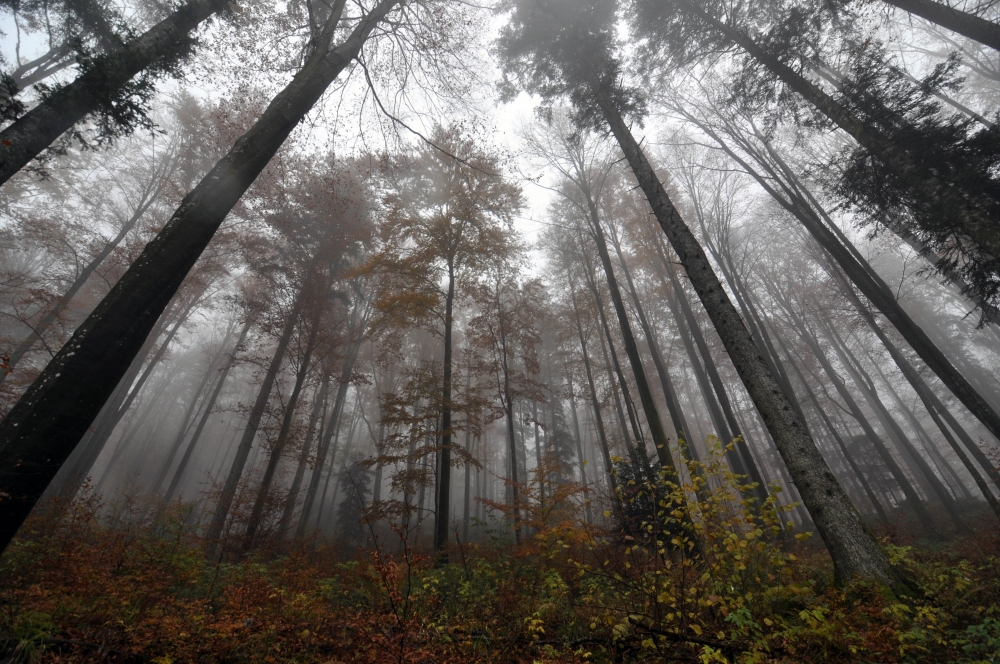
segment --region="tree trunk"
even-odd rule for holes
[[[811,223],[803,216],[797,215],[871,302],[886,316],[929,367],[996,438],[1000,441],[1000,415],[986,401],[902,309],[885,283],[872,270],[861,267],[848,251],[822,223]],[[863,146],[879,156],[891,167],[904,174],[911,168],[908,157],[901,150],[859,122],[834,100],[814,85],[762,49],[745,35],[714,19],[692,4],[684,2],[693,12],[711,24],[781,78],[785,83],[812,103]],[[963,231],[988,253],[1000,257],[1000,225],[988,218],[979,218],[968,204],[959,201],[954,208],[971,216],[963,226]],[[949,200],[952,195],[944,182],[928,181],[926,185],[927,194]],[[926,0],[899,0],[907,2],[931,4]]]
[[[581,478],[581,484],[583,488],[585,513],[586,523],[590,524],[593,522],[589,491],[589,485],[586,470],[587,461],[585,457],[575,398],[575,391],[569,367],[566,367],[566,379],[574,430],[574,439],[578,458],[578,462]]]
[[[238,338],[220,375],[213,391],[207,402],[201,418],[181,459],[164,496],[164,502],[169,503],[175,494],[192,456],[195,448],[214,410],[215,405],[222,391],[229,373],[236,361],[236,354],[245,340],[250,328],[250,321],[247,319]]]
[[[614,271],[597,208],[589,191],[585,191],[590,217],[591,227],[608,284],[610,296],[618,319],[624,348],[629,361],[653,444],[660,463],[661,471],[666,473],[669,481],[680,484],[679,475],[674,463],[665,432],[648,381]],[[646,446],[637,437],[637,444],[644,456]]]
[[[57,301],[50,311],[45,314],[37,325],[32,326],[32,330],[18,346],[10,353],[6,371],[0,373],[0,385],[10,374],[21,360],[30,350],[37,340],[42,338],[47,330],[59,317],[68,306],[75,295],[86,283],[95,271],[134,227],[148,208],[156,200],[156,196],[148,196],[142,201],[137,209],[115,237],[83,268],[75,280]]]
[[[359,325],[354,331],[356,336],[344,360],[334,404],[329,420],[324,428],[325,432],[317,446],[317,457],[314,470],[311,476],[296,532],[296,538],[303,538],[308,526],[308,519],[317,495],[322,477],[322,471],[326,463],[327,454],[330,449],[331,440],[338,434],[341,414],[342,414],[354,367],[361,344],[362,329]]]
[[[210,556],[217,548],[249,456],[255,442],[261,420],[270,398],[271,392],[297,324],[307,290],[305,283],[298,293],[286,320],[275,350],[250,413],[234,459],[216,505],[212,520],[205,536],[206,546]]]
[[[698,459],[697,451],[693,446],[688,444],[688,427],[654,333],[646,316],[633,281],[631,272],[624,258],[617,235],[612,231],[611,239],[620,263],[632,301],[651,355],[660,380],[661,386],[671,419],[675,426],[675,430],[679,449],[687,461],[689,454]]]
[[[448,288],[446,298],[444,341],[441,444],[440,471],[437,495],[434,548],[437,553],[438,564],[447,563],[448,555],[443,549],[449,539],[451,467],[452,375],[452,341],[453,311],[455,295],[455,280],[454,265],[448,265]]]
[[[318,314],[312,322],[311,328],[292,391],[286,404],[279,433],[275,443],[270,452],[267,466],[257,491],[257,495],[248,520],[245,536],[244,550],[249,550],[258,531],[269,491],[287,442],[303,385],[311,367],[312,354],[315,348],[320,325],[320,318]],[[322,309],[318,308],[321,314]]]
[[[801,336],[806,343],[854,417],[901,489],[914,512],[929,536],[934,539],[942,539],[931,516],[927,511],[925,505],[893,456],[862,411],[845,384],[833,367],[815,338],[796,317],[795,322]]]
[[[216,372],[217,366],[224,352],[224,348],[231,337],[236,321],[232,320],[223,342],[223,348],[217,355],[213,356],[200,383],[196,389],[181,420],[178,431],[151,489],[150,493],[154,495],[158,494],[162,485],[185,438],[190,429],[196,414],[196,410],[203,394]]]
[[[585,371],[588,383],[601,452],[605,467],[605,471],[609,478],[613,494],[617,497],[618,493],[617,482],[613,469],[610,457],[610,452],[598,395],[596,388],[581,320],[574,283],[571,275],[567,275],[569,280],[570,290],[576,325],[581,346]]]
[[[993,22],[949,6],[943,3],[932,0],[885,0],[886,3],[922,18],[933,23],[997,50],[1000,50],[1000,25]]]
[[[192,43],[189,33],[201,23],[224,8],[230,0],[192,0],[158,23],[141,36],[113,52],[98,56],[87,70],[71,83],[58,89],[25,115],[0,132],[0,184],[4,183],[25,166],[61,135],[86,117],[111,101],[121,88],[140,72],[160,62],[168,62],[182,56]]]
[[[719,334],[727,351],[768,429],[833,559],[837,579],[844,583],[856,578],[872,579],[901,589],[904,582],[832,474],[806,428],[761,356],[696,239],[675,208],[607,92],[597,88],[595,97],[661,227],[670,241]]]
[[[325,408],[327,403],[331,381],[331,371],[327,369],[324,373],[318,392],[314,392],[313,406],[309,419],[306,436],[299,457],[295,475],[288,492],[276,535],[278,541],[283,540],[294,512],[295,506],[304,476],[316,429],[317,422],[325,418]],[[322,438],[322,430],[318,434]]]
[[[375,27],[401,0],[382,0],[357,26],[344,43],[332,51],[324,46],[310,55],[303,68],[269,106],[262,116],[187,197],[159,234],[59,352],[0,425],[0,485],[11,497],[0,504],[0,548],[4,549],[129,366],[153,325],[232,207],[274,155],[280,146],[343,69],[354,59]],[[337,20],[328,21],[328,34],[332,34]]]

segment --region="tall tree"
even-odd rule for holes
[[[508,2],[512,14],[499,39],[505,70],[525,88],[550,100],[569,96],[576,105],[576,118],[580,126],[611,130],[648,201],[654,215],[675,250],[776,445],[832,557],[838,579],[868,578],[903,591],[905,584],[831,472],[808,431],[758,351],[740,317],[713,270],[701,246],[672,203],[663,186],[625,121],[625,116],[641,116],[642,100],[635,90],[621,86],[621,70],[614,53],[615,5],[603,0],[588,2]]]
[[[397,273],[399,279],[413,283],[402,285],[403,293],[413,291],[426,293],[432,302],[430,307],[418,303],[420,317],[430,314],[442,328],[443,344],[440,451],[440,472],[438,480],[434,546],[439,552],[449,539],[453,423],[453,342],[454,310],[460,282],[480,269],[489,257],[505,254],[513,218],[522,204],[521,190],[503,175],[500,157],[478,145],[475,137],[456,127],[451,129],[438,128],[432,136],[433,144],[396,160],[388,174],[393,184],[386,200],[393,226],[391,243],[395,256],[386,256],[384,267]]]
[[[153,324],[234,205],[329,86],[357,55],[379,23],[400,4],[400,0],[384,0],[358,19],[352,32],[336,48],[331,43],[339,24],[344,2],[336,3],[302,68],[252,127],[186,198],[165,227],[51,362],[0,425],[0,487],[11,497],[0,504],[0,546],[4,549],[128,367]]]

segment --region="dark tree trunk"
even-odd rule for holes
[[[97,57],[91,67],[70,84],[58,89],[25,115],[0,132],[0,185],[7,181],[66,131],[113,99],[114,95],[138,73],[158,63],[175,59],[185,53],[193,43],[188,34],[205,20],[225,7],[229,0],[192,0],[133,41],[112,52]]]
[[[258,433],[259,426],[270,397],[271,392],[297,324],[307,290],[305,283],[298,293],[286,320],[275,350],[251,410],[233,461],[215,507],[213,518],[206,533],[206,546],[210,553],[214,552],[220,541],[240,481]]]
[[[594,416],[595,426],[597,430],[600,448],[605,467],[611,486],[613,494],[617,496],[617,484],[610,457],[610,452],[598,395],[593,374],[580,314],[574,283],[571,275],[567,275],[569,280],[571,296],[574,312],[575,321],[581,347],[585,371],[587,378]]]
[[[444,342],[441,446],[440,471],[437,495],[434,548],[438,553],[438,563],[446,563],[448,558],[447,553],[443,549],[449,538],[451,472],[452,408],[452,341],[453,311],[455,295],[455,280],[454,267],[449,264],[448,275],[448,288],[446,298]]]
[[[222,391],[229,373],[236,361],[236,355],[245,340],[251,326],[249,320],[244,323],[243,328],[220,375],[211,395],[206,404],[205,409],[181,459],[164,496],[164,503],[170,503],[178,488],[198,442],[214,410],[215,405]]]
[[[193,309],[199,298],[195,297],[180,315],[139,377],[117,409],[108,412],[87,442],[83,454],[74,465],[69,480],[61,487],[61,495],[66,498],[72,497],[85,479],[113,433],[118,424],[128,411],[148,380],[163,358],[170,343]]]
[[[295,380],[294,386],[286,404],[278,436],[270,452],[266,468],[257,491],[257,495],[247,523],[244,546],[245,550],[250,548],[260,526],[264,508],[277,468],[287,444],[289,435],[303,385],[311,367],[312,355],[315,347],[320,325],[320,316],[317,315],[312,322],[306,346]]]
[[[331,373],[328,369],[324,374],[318,392],[314,393],[313,406],[309,419],[306,436],[302,446],[293,480],[288,492],[280,521],[277,530],[276,539],[281,541],[284,537],[292,518],[312,447],[312,442],[316,433],[316,426],[320,419],[325,419],[325,408],[327,403],[331,381]],[[319,433],[321,439],[323,434],[322,429]]]
[[[773,439],[833,559],[837,578],[843,583],[855,578],[868,578],[899,587],[903,581],[829,469],[805,426],[758,351],[735,308],[730,301],[698,242],[669,199],[666,192],[607,92],[597,88],[595,98],[647,198],[656,218],[676,252]]]
[[[933,23],[997,50],[1000,50],[1000,25],[933,0],[885,0],[886,3],[927,20]]]
[[[314,52],[288,86],[274,98],[264,114],[192,191],[153,241],[59,352],[0,425],[0,487],[11,497],[0,503],[0,548],[5,549],[37,500],[93,420],[138,351],[153,325],[221,224],[223,219],[340,72],[350,64],[377,25],[401,0],[384,0],[359,23],[344,43],[332,51],[325,46]],[[336,17],[327,24],[332,35]]]

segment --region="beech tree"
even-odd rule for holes
[[[431,316],[435,325],[440,325],[443,338],[439,483],[437,494],[435,549],[440,550],[449,539],[452,450],[453,333],[455,305],[461,283],[481,267],[490,256],[505,253],[513,216],[522,205],[520,189],[504,177],[500,157],[478,147],[474,135],[465,135],[459,126],[449,129],[439,128],[432,136],[433,145],[423,146],[417,153],[394,160],[388,173],[391,187],[386,199],[391,226],[389,244],[394,255],[385,254],[380,270],[392,272],[399,281],[392,305],[385,303],[382,307],[399,305],[412,292],[422,295],[408,306],[415,316]]]

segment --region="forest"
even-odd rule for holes
[[[966,0],[0,0],[0,664],[56,662],[238,663],[933,662],[1000,664],[1000,1]]]

